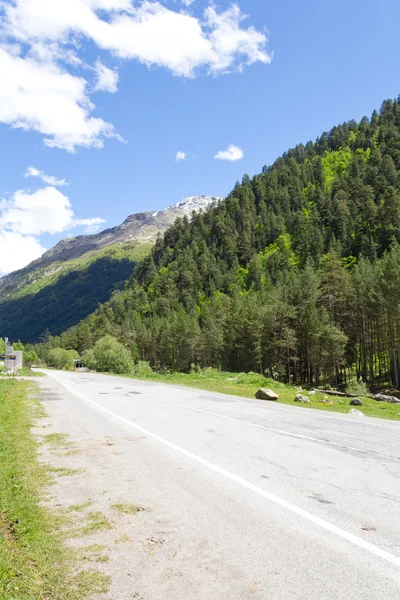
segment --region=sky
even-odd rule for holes
[[[190,195],[227,195],[244,174],[255,175],[294,145],[312,140],[338,123],[371,114],[387,98],[395,98],[400,94],[399,47],[400,3],[396,0],[339,0],[328,2],[317,0],[215,0],[0,0],[0,275],[25,266],[63,238],[97,231],[119,224],[131,213],[164,208]]]

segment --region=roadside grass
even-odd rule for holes
[[[38,399],[27,397],[33,386],[26,381],[2,380],[0,384],[0,600],[82,600],[94,594],[106,591],[109,583],[109,577],[94,569],[86,569],[75,574],[79,567],[78,558],[75,552],[64,545],[64,540],[71,533],[65,529],[70,524],[68,518],[49,509],[43,505],[48,487],[52,482],[49,468],[38,461],[39,442],[30,434],[33,419],[45,416]]]
[[[286,385],[271,379],[266,378],[256,373],[235,373],[223,372],[211,367],[187,374],[181,373],[154,374],[146,376],[126,376],[130,378],[191,387],[209,391],[255,399],[255,394],[259,387],[270,388],[279,395],[279,403],[287,404],[306,409],[312,408],[329,412],[348,413],[353,407],[367,416],[372,417],[395,420],[400,420],[400,404],[390,404],[383,402],[378,402],[370,398],[359,396],[359,399],[363,402],[363,406],[352,407],[350,404],[351,398],[345,398],[330,396],[326,396],[322,393],[311,394],[306,390],[300,391],[300,387]],[[310,404],[294,403],[294,397],[299,392],[307,396],[310,400]],[[261,399],[256,402],[263,402]]]
[[[71,442],[68,439],[68,435],[61,433],[50,433],[52,434],[47,434],[43,436],[44,442],[48,444],[54,448],[66,448],[71,446]]]
[[[133,504],[129,504],[118,503],[116,504],[111,505],[112,510],[113,509],[120,514],[136,514],[136,513],[144,510],[143,507]]]
[[[114,544],[117,545],[121,543],[127,543],[132,542],[132,538],[130,538],[127,534],[123,534],[121,535],[115,539]]]
[[[89,501],[84,503],[79,504],[75,504],[71,505],[64,509],[64,512],[68,513],[73,512],[80,512],[89,507],[93,504],[91,503],[93,502]]]
[[[49,472],[54,474],[60,477],[77,475],[83,472],[83,469],[74,469],[62,467],[55,467],[49,466],[48,469]]]
[[[22,378],[29,377],[42,377],[45,375],[44,374],[38,371],[34,371],[29,368],[25,367],[21,368],[15,376],[14,375],[4,374],[3,370],[1,368],[0,373],[0,379],[3,380],[14,380],[15,378],[24,377]]]
[[[83,536],[90,535],[96,533],[100,531],[105,531],[111,529],[112,525],[105,515],[99,511],[89,512],[86,516],[87,522],[77,533],[78,536]]]
[[[80,560],[84,561],[95,562],[99,563],[100,562],[109,562],[109,556],[103,552],[108,551],[108,547],[102,544],[92,544],[92,545],[81,547],[77,550]]]

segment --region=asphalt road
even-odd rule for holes
[[[126,450],[117,470],[113,467],[110,477],[115,487],[122,486],[130,476],[136,476],[138,490],[154,508],[154,519],[159,511],[168,515],[170,530],[168,562],[170,571],[179,569],[180,576],[170,586],[168,594],[150,586],[139,596],[126,595],[123,583],[114,599],[133,597],[196,600],[214,600],[262,598],[273,600],[303,599],[308,600],[394,600],[400,598],[400,423],[352,415],[343,415],[227,396],[210,392],[96,374],[48,371],[46,380],[59,395],[54,414],[66,431],[85,436],[108,432],[115,438],[130,436],[136,440],[134,448]],[[151,583],[150,571],[146,576]]]

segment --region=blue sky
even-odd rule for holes
[[[121,0],[6,0],[0,24],[0,69],[6,76],[0,89],[0,155],[2,166],[0,225],[0,274],[24,265],[64,237],[119,224],[131,213],[162,208],[193,194],[226,195],[244,173],[255,174],[290,147],[316,137],[339,122],[368,115],[386,98],[400,94],[398,29],[400,22],[400,2],[393,0],[337,0],[333,2],[285,0],[237,0],[236,9],[226,0],[211,3],[207,0],[144,2]],[[67,180],[68,186],[54,186],[36,176],[23,177],[29,165],[48,175]],[[233,144],[238,160],[219,160],[214,157]],[[175,160],[178,152],[185,153],[185,160]],[[10,259],[9,247],[18,248]],[[144,29],[143,21],[155,24]],[[239,20],[239,11],[248,18]]]

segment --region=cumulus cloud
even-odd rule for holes
[[[48,175],[42,171],[34,167],[29,166],[25,173],[25,178],[32,177],[36,177],[40,179],[45,183],[52,186],[59,187],[68,185],[66,179],[60,179],[56,177]]]
[[[97,60],[95,64],[96,80],[94,91],[103,91],[111,93],[117,92],[118,88],[118,73],[114,70],[107,67],[98,60]]]
[[[98,60],[91,69],[77,52],[88,42],[118,59],[134,60],[151,67],[164,67],[177,76],[194,77],[199,70],[214,76],[243,68],[256,62],[267,64],[272,60],[268,51],[266,34],[244,24],[245,17],[236,3],[226,10],[219,11],[211,4],[200,17],[189,14],[185,9],[169,8],[157,0],[145,0],[139,3],[131,0],[14,0],[0,3],[3,15],[0,21],[0,68],[2,75],[2,84],[0,88],[0,121],[13,127],[36,131],[44,136],[46,145],[73,151],[80,146],[101,148],[105,138],[115,137],[122,141],[112,124],[92,115],[95,108],[90,99],[88,89],[113,93],[117,91],[118,73]],[[85,76],[73,74],[70,70],[79,68],[94,77],[90,83]],[[182,0],[187,7],[191,4],[191,0]]]
[[[91,113],[94,107],[86,93],[86,82],[83,78],[72,75],[54,63],[40,62],[33,59],[16,56],[0,47],[0,70],[2,78],[0,89],[0,121],[20,129],[37,131],[45,136],[44,141],[47,146],[60,148],[73,152],[77,146],[94,147],[103,147],[103,137],[118,137],[113,126],[102,119],[92,117]]]
[[[244,154],[243,150],[239,147],[234,145],[229,145],[227,149],[227,150],[222,151],[222,150],[217,153],[214,157],[215,159],[231,161],[233,162],[239,160],[243,158]]]
[[[92,218],[84,219],[74,219],[72,225],[73,227],[80,226],[85,226],[84,233],[87,234],[93,234],[97,233],[100,229],[100,225],[105,223],[104,219],[97,217]]]
[[[176,161],[181,161],[186,159],[186,153],[181,151],[178,151],[176,155]]]
[[[7,29],[13,37],[20,41],[64,42],[73,36],[80,35],[93,41],[99,47],[112,52],[122,58],[134,59],[146,64],[166,67],[178,75],[193,76],[196,69],[206,66],[212,73],[224,72],[232,68],[256,62],[269,63],[271,58],[266,49],[267,39],[265,34],[258,31],[253,27],[241,27],[245,17],[237,4],[219,13],[212,5],[205,10],[204,19],[197,18],[184,12],[173,10],[156,1],[145,0],[139,4],[126,0],[33,0],[15,0],[15,4],[5,6]]]
[[[93,233],[98,230],[100,225],[106,221],[98,217],[83,219],[76,217],[68,197],[54,187],[48,186],[31,193],[25,190],[18,190],[11,197],[0,202],[0,249],[8,247],[7,256],[0,256],[0,272],[4,273],[22,267],[42,255],[45,250],[38,239],[41,234],[49,234],[54,235],[78,226],[84,226],[86,233]],[[9,255],[14,254],[14,258]]]
[[[8,273],[22,268],[34,260],[40,257],[46,250],[41,244],[38,239],[32,236],[26,236],[10,231],[0,230],[0,274]]]

